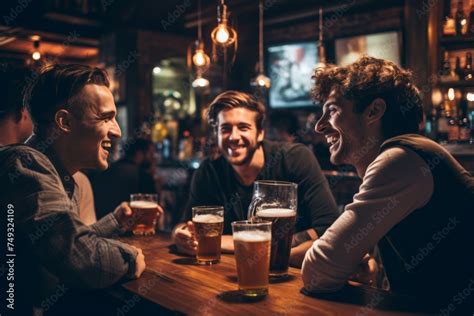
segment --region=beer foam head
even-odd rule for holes
[[[271,233],[269,230],[268,232],[255,230],[256,231],[246,231],[234,232],[233,235],[233,239],[238,241],[251,242],[258,242],[271,240]]]
[[[219,223],[224,221],[222,220],[224,220],[222,216],[220,216],[212,214],[201,214],[194,216],[192,220],[195,222],[202,223]]]
[[[269,209],[264,209],[257,211],[257,216],[260,217],[290,217],[296,215],[296,211],[291,209],[285,208],[267,208]]]
[[[148,201],[132,201],[131,203],[130,201],[130,206],[134,208],[155,208],[157,207],[157,203],[156,202]]]

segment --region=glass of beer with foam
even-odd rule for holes
[[[158,215],[158,194],[144,194],[138,193],[136,194],[130,194],[130,206],[133,212],[131,220],[133,221],[133,226],[132,231],[134,235],[155,235],[155,227]]]
[[[255,221],[238,221],[232,223],[233,237],[235,257],[237,269],[239,289],[244,296],[249,297],[260,297],[268,294],[270,253],[271,235],[271,230],[272,222],[257,220]]]
[[[224,208],[221,206],[197,206],[192,208],[193,217],[192,221],[194,225],[195,237],[198,243],[196,256],[198,264],[203,264],[208,265],[217,263],[220,261],[221,249],[221,237],[223,232],[224,222]]]
[[[270,266],[270,277],[275,278],[287,277],[289,260],[293,235],[296,221],[297,209],[297,184],[289,182],[265,180],[266,181],[255,181],[253,195],[249,210],[248,219],[252,220],[256,218],[263,220],[272,222],[272,236]]]

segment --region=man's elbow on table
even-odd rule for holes
[[[341,281],[330,277],[324,270],[318,259],[313,247],[306,252],[305,258],[303,262],[301,272],[305,290],[309,292],[320,293],[326,293],[335,292],[344,287],[345,281]]]

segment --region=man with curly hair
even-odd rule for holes
[[[339,290],[357,269],[367,252],[378,244],[391,289],[395,292],[418,296],[421,300],[429,299],[431,305],[442,310],[459,311],[471,305],[474,295],[473,255],[467,253],[474,243],[471,227],[474,222],[474,179],[446,150],[436,143],[418,134],[418,127],[422,119],[422,103],[419,91],[414,85],[411,73],[388,61],[369,57],[363,57],[347,67],[332,67],[316,70],[313,77],[316,83],[313,92],[314,99],[323,103],[323,113],[315,128],[317,132],[324,134],[330,146],[331,163],[353,165],[363,180],[359,191],[343,213],[314,244],[306,254],[302,269],[303,280],[306,290],[314,292],[327,292]],[[472,291],[471,295],[466,295],[466,288]]]

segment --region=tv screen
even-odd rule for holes
[[[286,108],[310,106],[313,104],[310,95],[312,84],[311,76],[314,68],[317,63],[317,42],[306,42],[304,43],[299,43],[269,46],[267,49],[268,70],[272,85],[269,92],[269,103],[271,108]]]
[[[346,66],[356,61],[361,55],[368,55],[373,57],[385,59],[391,61],[400,66],[400,33],[394,31],[392,32],[388,32],[358,36],[346,38],[336,39],[335,43],[336,63],[341,66]]]

